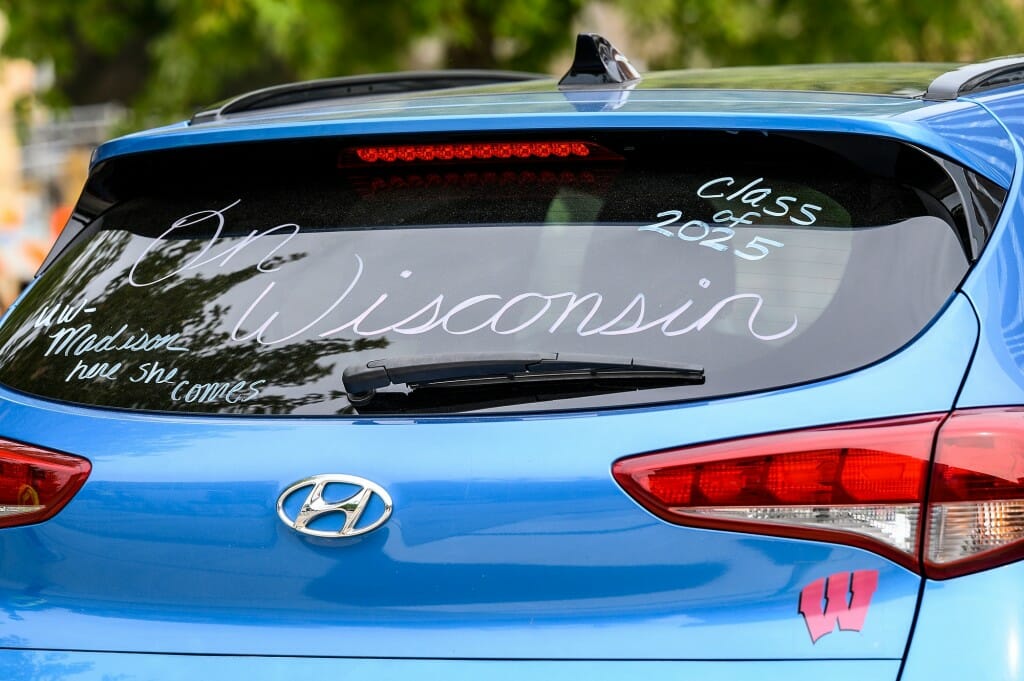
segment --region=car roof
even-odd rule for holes
[[[811,92],[839,92],[899,96],[907,98],[923,96],[932,82],[938,77],[963,65],[958,63],[906,63],[876,62],[872,63],[843,63],[705,68],[659,71],[646,74],[634,85],[635,90],[672,89],[781,90]],[[549,81],[527,81],[490,86],[493,92],[538,92],[552,89]]]
[[[613,100],[616,110],[630,102],[680,101],[664,94],[642,95],[650,90],[785,91],[802,93],[800,98],[759,95],[756,100],[781,106],[806,98],[811,93],[843,93],[920,99],[934,79],[958,66],[950,63],[926,64],[872,63],[738,67],[654,72],[623,88],[578,87],[564,97],[554,78],[520,72],[454,71],[384,74],[304,82],[262,89],[236,97],[197,113],[188,123],[250,125],[274,119],[339,115],[351,116],[388,110],[423,110],[449,107],[498,106],[513,108],[534,103],[576,104],[582,101]],[[892,101],[878,100],[879,107],[891,107]],[[868,100],[847,102],[854,106],[864,106]],[[708,101],[706,95],[689,101]],[[836,104],[844,99],[825,98]],[[595,93],[583,97],[583,90]],[[609,90],[617,94],[608,98]]]
[[[94,155],[93,164],[124,154],[197,145],[327,136],[422,133],[447,133],[582,128],[712,128],[839,132],[882,135],[908,141],[960,162],[1007,187],[1014,161],[1009,145],[979,150],[978,137],[1006,138],[999,124],[967,99],[957,99],[964,91],[1017,84],[1024,75],[1024,59],[1010,58],[963,66],[946,63],[896,64],[888,63],[745,67],[656,72],[619,83],[566,83],[576,64],[561,82],[535,74],[493,71],[496,84],[459,87],[460,82],[487,82],[487,72],[461,71],[394,74],[314,81],[255,91],[201,112],[188,121],[107,141]],[[383,91],[375,83],[413,82],[406,91]],[[963,130],[972,127],[970,138]]]
[[[625,88],[584,87],[560,90],[555,79],[498,71],[502,77],[516,75],[516,80],[503,80],[499,84],[462,87],[447,86],[402,92],[367,92],[335,97],[328,93],[322,98],[270,106],[258,101],[253,107],[221,114],[236,102],[279,89],[271,88],[244,95],[221,106],[196,114],[188,124],[232,126],[265,125],[284,120],[367,119],[383,115],[418,116],[426,114],[436,116],[483,114],[499,108],[512,113],[553,113],[602,107],[606,110],[624,110],[654,113],[667,109],[680,110],[680,105],[710,111],[723,104],[738,104],[767,113],[797,112],[826,107],[838,114],[870,116],[892,116],[934,103],[922,99],[930,83],[937,77],[956,68],[958,64],[942,63],[905,64],[897,63],[870,63],[737,67],[653,72]],[[379,78],[412,76],[416,74],[385,74]],[[427,72],[431,83],[440,72]],[[337,79],[346,83],[363,78]]]

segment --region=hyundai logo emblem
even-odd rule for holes
[[[294,483],[282,492],[277,501],[277,512],[282,522],[298,532],[312,536],[333,538],[358,536],[375,530],[387,521],[392,511],[392,499],[384,489],[375,483],[360,477],[337,474],[324,474],[310,477]],[[342,500],[329,502],[324,499],[325,489],[331,484],[340,484],[359,488],[354,493]],[[330,513],[339,515],[339,529],[314,529],[308,526],[315,520]],[[378,497],[383,505],[383,511],[372,521],[357,527],[374,496]],[[303,490],[307,490],[303,501],[294,517],[290,516],[285,506],[288,499]]]

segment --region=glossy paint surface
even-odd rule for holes
[[[1020,295],[1024,288],[1024,201],[1021,196],[1022,178],[1018,172],[1014,177],[1008,200],[989,244],[962,289],[976,307],[981,321],[981,334],[978,350],[958,403],[959,407],[1024,404],[1024,296]],[[1024,97],[1002,93],[979,98],[979,102],[1004,124],[1010,134],[1019,167],[1024,167],[1024,155],[1021,150],[1024,143]]]
[[[924,587],[919,614],[901,681],[926,681],[973,678],[997,681],[1011,681],[1024,677],[1021,657],[1024,645],[1024,565],[1017,563],[945,581],[927,581]],[[1023,174],[1014,173],[1009,199],[990,243],[962,288],[978,311],[981,332],[978,347],[957,406],[962,408],[1001,405],[1024,404],[1024,282],[1024,201],[1021,196]],[[1024,101],[1019,88],[973,98],[1005,126],[1015,154],[1018,169],[1024,166]]]
[[[1018,563],[976,574],[939,582],[928,581],[925,585],[918,621],[901,681],[932,681],[948,679],[983,679],[987,681],[1016,681],[1024,676],[1024,565]]]
[[[976,319],[959,296],[910,348],[877,365],[837,379],[769,394],[676,406],[538,417],[347,419],[195,418],[134,415],[56,405],[7,392],[0,395],[0,419],[9,437],[89,457],[93,475],[67,509],[47,524],[0,531],[0,646],[55,649],[333,656],[584,659],[897,659],[903,654],[921,580],[882,557],[851,547],[676,527],[656,519],[627,498],[610,477],[610,463],[627,454],[775,430],[949,409],[974,346]],[[394,499],[394,517],[379,531],[340,543],[297,535],[276,518],[275,501],[294,481],[320,473],[357,474],[385,487]],[[877,570],[879,584],[861,631],[834,631],[813,643],[797,608],[802,588],[837,571]]]
[[[459,95],[355,100],[333,106],[295,107],[234,117],[230,121],[192,126],[183,123],[112,140],[96,149],[94,163],[122,154],[174,147],[248,141],[350,135],[516,130],[691,128],[836,132],[877,135],[904,140],[958,161],[1005,186],[1014,161],[1002,128],[976,105],[964,102],[930,103],[899,97],[825,93],[734,91],[627,91],[613,90],[494,95]]]
[[[901,681],[934,681],[938,679],[978,679],[1010,681],[1024,677],[1021,657],[1024,645],[1024,565],[1017,563],[945,581],[927,581]],[[977,309],[981,330],[978,348],[957,404],[958,408],[1024,404],[1024,278],[1024,202],[1021,197],[1022,175],[1016,172],[1010,190],[1010,197],[988,246],[962,288]],[[1024,99],[1019,88],[973,98],[994,118],[1005,124],[1019,170],[1024,159]]]
[[[733,681],[754,676],[762,681],[854,681],[895,679],[899,665],[897,661],[736,662],[612,661],[542,661],[343,659],[185,656],[3,650],[0,654],[0,677],[7,679],[61,679],[65,681],[85,681],[113,679],[181,680],[208,679],[244,679],[255,681],[295,679],[416,679],[420,681],[519,681],[526,679],[541,681],[579,678],[591,681],[621,681],[625,679],[643,679],[647,681],[678,681],[682,679],[699,679],[703,681]]]

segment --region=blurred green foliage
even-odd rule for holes
[[[677,68],[682,64],[740,65],[833,62],[906,61],[969,61],[1024,51],[1021,37],[1024,26],[1024,2],[1020,0],[751,0],[730,2],[721,0],[646,0],[631,5],[630,12],[639,26],[648,31],[666,29],[674,36],[669,47],[650,63],[654,68]]]
[[[2,47],[3,54],[53,62],[57,75],[56,98],[76,105],[121,100],[156,118],[176,117],[232,94],[278,82],[398,69],[404,66],[415,41],[428,36],[439,38],[445,66],[453,68],[505,68],[543,71],[552,54],[571,44],[568,28],[586,0],[521,0],[505,3],[480,0],[273,0],[0,0],[0,11],[8,17],[9,31]]]
[[[0,0],[0,9],[9,19],[9,31],[2,48],[5,54],[52,61],[58,77],[53,97],[74,104],[120,101],[133,106],[145,123],[178,117],[234,93],[284,81],[406,68],[410,53],[422,38],[436,39],[443,66],[453,68],[505,68],[546,72],[553,56],[571,50],[573,30],[589,0],[375,0],[371,2],[351,0]],[[1024,21],[1024,0],[643,0],[604,0],[603,5],[618,5],[625,27],[585,26],[586,30],[606,31],[614,43],[617,31],[628,30],[645,51],[648,65],[658,68],[715,65],[849,61],[967,60],[1018,52]]]

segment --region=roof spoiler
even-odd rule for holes
[[[933,80],[923,96],[924,100],[941,101],[951,101],[963,96],[990,89],[1024,83],[1024,56],[1018,55],[969,64],[943,74]]]
[[[246,93],[200,110],[191,117],[189,125],[197,125],[217,121],[231,115],[291,105],[361,96],[404,93],[547,79],[549,75],[517,71],[452,69],[448,70],[401,72],[322,79],[278,85]],[[627,87],[641,80],[639,73],[621,53],[605,38],[595,33],[580,33],[577,37],[574,60],[569,70],[559,82],[559,89],[600,86]]]
[[[269,87],[240,95],[202,110],[191,116],[190,125],[209,123],[231,115],[295,104],[361,96],[402,93],[526,81],[550,78],[549,75],[525,72],[492,70],[440,70],[436,71],[400,72],[333,78],[298,82]]]

